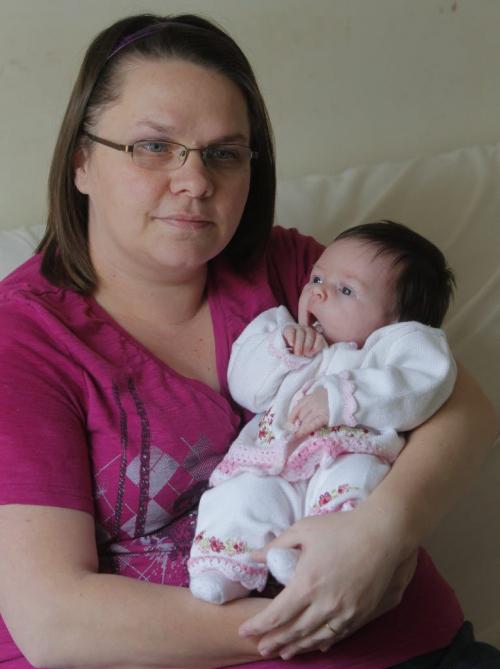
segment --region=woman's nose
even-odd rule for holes
[[[180,167],[170,172],[170,190],[175,194],[185,193],[194,198],[204,198],[208,197],[213,193],[214,187],[212,176],[203,161],[200,152],[192,151],[188,155],[185,163]]]

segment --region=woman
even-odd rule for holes
[[[416,549],[423,536],[441,518],[484,455],[496,429],[493,412],[473,381],[461,373],[453,396],[435,418],[414,433],[392,472],[367,502],[352,513],[301,521],[275,541],[275,545],[302,545],[302,556],[292,583],[274,600],[251,598],[218,608],[195,601],[186,588],[186,562],[192,537],[196,504],[209,476],[247,416],[229,399],[225,374],[231,343],[257,313],[278,303],[294,304],[321,247],[311,239],[279,229],[271,234],[275,183],[272,141],[265,109],[248,62],[232,40],[209,22],[190,16],[167,18],[141,16],[123,19],[100,34],[89,48],[62,124],[51,171],[49,223],[38,254],[3,282],[0,309],[4,332],[1,354],[3,422],[0,445],[2,455],[0,601],[4,625],[0,658],[11,667],[218,667],[317,650],[330,651],[297,656],[291,666],[382,668],[428,653],[434,667],[454,637],[463,644],[462,615],[455,598],[423,553],[400,605],[353,635],[354,631],[397,604],[415,569]],[[262,668],[282,666],[280,659],[262,662]]]

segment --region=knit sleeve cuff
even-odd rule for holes
[[[338,375],[340,380],[340,389],[343,403],[342,420],[343,424],[352,427],[357,425],[355,414],[358,407],[354,396],[355,386],[351,378],[350,371],[344,370]]]

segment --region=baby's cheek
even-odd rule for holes
[[[308,324],[307,308],[308,296],[309,291],[307,285],[303,290],[299,299],[298,310],[298,321],[300,325],[307,326]]]

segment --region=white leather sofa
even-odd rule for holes
[[[333,175],[315,175],[279,182],[277,223],[289,227],[296,227],[326,242],[343,229],[358,223],[385,217],[403,222],[430,238],[442,248],[456,274],[458,285],[457,295],[445,325],[455,354],[477,378],[500,412],[500,145],[465,147],[448,153],[398,163],[358,166]],[[479,638],[500,646],[500,451],[498,447],[493,450],[474,485],[464,492],[461,502],[428,540],[428,548],[460,597],[467,615],[474,623]],[[29,256],[42,231],[41,221],[33,227],[0,231],[0,277],[5,275]]]

